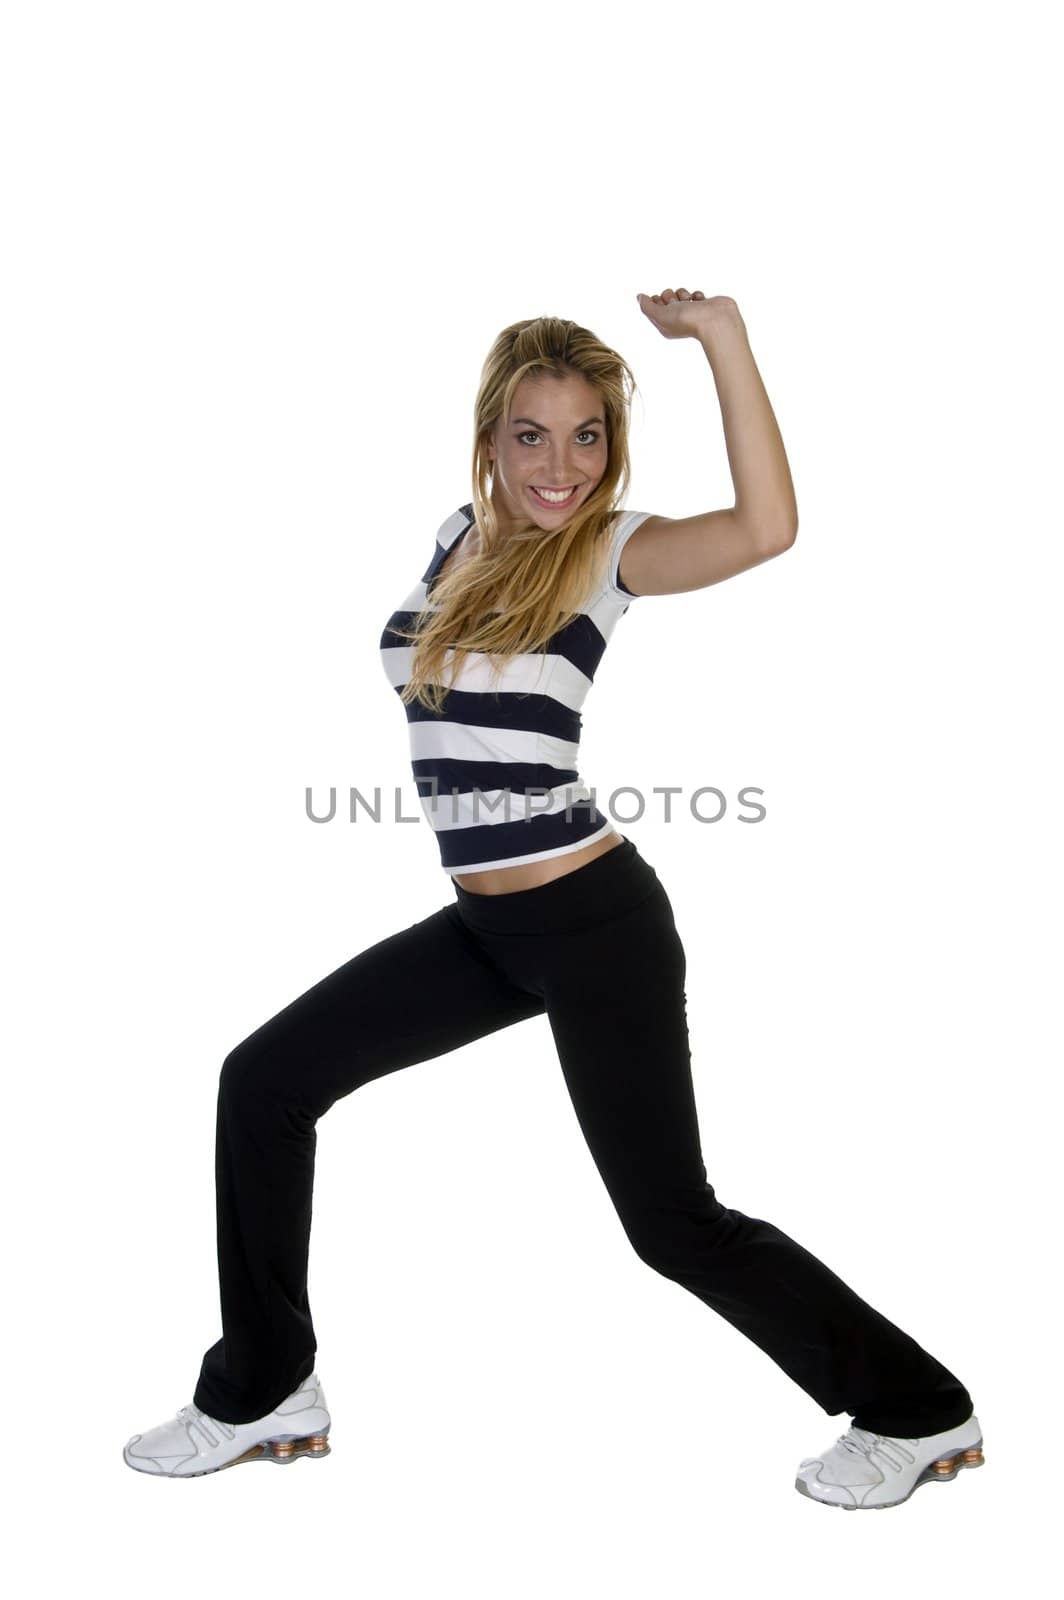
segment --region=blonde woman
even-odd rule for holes
[[[775,1225],[723,1205],[706,1177],[693,1091],[686,1011],[686,958],[665,888],[633,843],[600,812],[576,770],[582,706],[615,627],[635,600],[702,589],[784,553],[796,540],[797,508],[785,451],[735,301],[680,289],[638,297],[641,310],[664,337],[698,339],[716,381],[735,493],[734,506],[678,520],[622,509],[629,483],[628,416],[634,381],[625,361],[584,327],[550,316],[516,323],[499,334],[486,360],[476,401],[471,500],[443,521],[426,571],[383,628],[381,661],[407,717],[414,777],[452,892],[438,911],[365,949],[258,1028],[227,1055],[220,1072],[216,1137],[217,1234],[223,1337],[204,1354],[192,1402],[124,1447],[129,1466],[157,1475],[189,1477],[252,1460],[289,1461],[328,1453],[331,1421],[318,1375],[307,1282],[317,1119],[362,1084],[546,1013],[577,1120],[623,1227],[639,1258],[692,1293],[757,1345],[829,1415],[850,1414],[854,1422],[834,1443],[799,1464],[795,1487],[821,1504],[866,1509],[901,1504],[923,1481],[946,1481],[982,1460],[982,1435],[968,1391],[944,1366]],[[647,661],[646,684],[660,695],[680,692],[668,661]]]

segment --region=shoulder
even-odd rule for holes
[[[629,538],[655,514],[650,512],[626,509],[614,513],[610,536],[605,585],[607,593],[619,603],[626,606],[632,599],[640,597],[624,585],[620,572],[621,556]]]
[[[439,527],[436,534],[436,542],[446,550],[470,525],[475,519],[474,509],[471,502],[450,514]]]

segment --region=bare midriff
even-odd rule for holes
[[[597,857],[623,844],[624,837],[614,830],[603,837],[580,849],[555,857],[508,867],[452,876],[462,889],[472,893],[503,894],[537,887],[578,869]]]

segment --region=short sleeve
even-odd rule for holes
[[[622,551],[628,539],[642,523],[650,517],[653,513],[626,511],[620,515],[612,535],[607,566],[606,588],[611,597],[623,605],[630,603],[631,599],[639,597],[622,583],[619,577],[619,564]]]

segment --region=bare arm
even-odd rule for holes
[[[711,299],[682,290],[639,298],[643,311],[667,338],[696,337],[710,364],[718,395],[735,495],[735,505],[679,520],[655,515],[639,526],[626,543],[621,556],[621,579],[638,595],[683,592],[714,584],[784,552],[795,542],[798,523],[796,497],[781,435],[748,341],[745,325],[734,300],[724,296]]]

